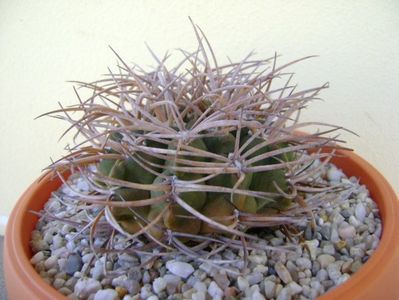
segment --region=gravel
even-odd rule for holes
[[[328,204],[315,214],[315,226],[305,225],[301,229],[306,240],[301,243],[290,243],[286,235],[280,230],[269,230],[258,233],[259,237],[265,240],[265,244],[274,246],[289,245],[293,246],[292,251],[271,251],[251,250],[246,254],[242,251],[226,249],[215,254],[211,258],[221,263],[212,264],[179,254],[152,258],[144,253],[127,253],[115,252],[94,254],[88,241],[89,231],[84,228],[79,232],[73,224],[87,219],[88,215],[80,210],[78,201],[62,201],[63,197],[73,197],[76,193],[64,185],[55,192],[45,206],[45,211],[57,218],[41,218],[32,234],[31,245],[34,254],[31,259],[31,263],[44,280],[70,299],[110,300],[171,299],[191,299],[195,300],[216,299],[275,299],[279,300],[306,299],[314,299],[347,280],[358,271],[372,254],[378,245],[382,230],[378,209],[374,201],[370,198],[366,187],[359,185],[356,178],[347,178],[341,170],[330,164],[320,171],[315,180],[322,182],[326,180],[338,184],[343,183],[351,186],[351,193],[344,203]],[[100,220],[93,242],[93,247],[100,247],[106,244],[112,232]],[[78,177],[71,176],[69,184],[83,193],[89,193],[87,184]],[[128,238],[116,233],[113,241],[115,249],[123,250],[129,243]],[[61,222],[58,218],[68,218],[72,223],[68,224]],[[100,211],[92,207],[93,216]],[[243,261],[247,254],[247,264]],[[139,247],[145,244],[135,244]]]

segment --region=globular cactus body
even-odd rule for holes
[[[309,167],[315,159],[331,158],[332,154],[316,151],[322,147],[336,148],[336,138],[325,137],[322,132],[306,135],[297,135],[294,131],[302,126],[298,121],[298,114],[326,85],[298,92],[289,82],[274,88],[272,83],[286,75],[286,68],[297,61],[276,67],[277,56],[266,60],[254,60],[247,58],[240,62],[219,66],[215,61],[213,66],[198,31],[199,50],[192,53],[183,51],[184,57],[179,67],[169,70],[165,65],[165,61],[157,58],[158,66],[150,72],[130,68],[122,59],[121,74],[112,74],[109,79],[87,86],[94,89],[97,95],[66,111],[84,113],[80,120],[72,120],[68,113],[65,120],[71,121],[91,146],[71,154],[63,161],[56,163],[51,167],[58,171],[78,167],[89,178],[96,196],[104,196],[114,218],[106,218],[113,228],[124,234],[130,235],[139,232],[163,243],[173,244],[173,234],[184,233],[183,241],[201,241],[200,236],[221,234],[236,238],[252,238],[245,232],[252,227],[265,227],[296,224],[309,218],[309,210],[320,205],[330,189],[317,185],[307,179],[315,172]],[[313,201],[309,209],[301,194],[305,193],[320,194],[320,202]],[[324,132],[328,133],[338,129],[334,127]],[[91,165],[96,165],[96,171],[90,170]],[[89,201],[82,194],[81,201]]]

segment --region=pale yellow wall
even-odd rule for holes
[[[67,104],[75,101],[71,86],[64,81],[73,79],[90,81],[107,72],[107,66],[114,67],[116,60],[107,45],[111,45],[127,60],[144,64],[153,63],[144,46],[146,40],[156,52],[162,54],[167,49],[179,47],[191,49],[196,42],[187,16],[191,16],[205,31],[219,57],[241,58],[251,50],[256,49],[259,57],[268,57],[276,51],[283,54],[282,61],[317,53],[320,57],[296,67],[300,87],[307,87],[329,81],[332,87],[323,94],[324,102],[318,102],[304,115],[307,119],[318,120],[342,125],[357,132],[361,137],[347,136],[349,145],[378,168],[398,191],[399,149],[399,83],[399,1],[152,1],[22,1],[0,0],[0,167],[0,217],[9,214],[18,197],[50,161],[50,157],[58,159],[67,140],[56,143],[65,125],[56,120],[44,119],[33,121],[34,116],[57,107],[57,100]]]

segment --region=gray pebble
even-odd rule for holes
[[[72,276],[74,273],[79,271],[82,269],[83,263],[81,258],[79,254],[73,253],[75,254],[71,254],[67,259],[64,268],[64,270],[67,274]]]

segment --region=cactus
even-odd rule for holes
[[[119,70],[106,79],[83,86],[94,90],[95,95],[75,106],[51,112],[50,114],[65,113],[66,117],[58,116],[70,122],[85,139],[86,146],[76,149],[63,160],[56,162],[49,167],[59,173],[71,168],[84,174],[98,199],[103,199],[106,220],[112,228],[127,236],[155,241],[160,248],[187,251],[175,239],[191,244],[222,239],[245,239],[255,241],[256,237],[248,233],[251,228],[293,225],[310,220],[309,210],[317,208],[334,188],[326,186],[321,187],[308,179],[316,171],[311,166],[316,159],[330,159],[334,151],[318,151],[322,148],[337,149],[338,138],[326,135],[340,128],[328,124],[326,130],[306,135],[299,135],[294,131],[312,123],[300,123],[298,117],[300,111],[311,102],[326,85],[298,92],[289,82],[291,78],[274,88],[274,82],[282,80],[289,74],[287,68],[303,59],[277,66],[277,56],[264,60],[255,60],[249,57],[240,62],[221,65],[217,64],[206,39],[194,25],[199,45],[198,50],[191,53],[183,51],[183,60],[175,68],[167,69],[165,59],[157,58],[158,67],[147,72],[140,68],[132,68],[116,54],[120,62]],[[307,203],[302,195],[306,192],[319,200]],[[80,201],[91,203],[92,198],[82,193]],[[71,112],[82,113],[76,121],[70,117]]]

